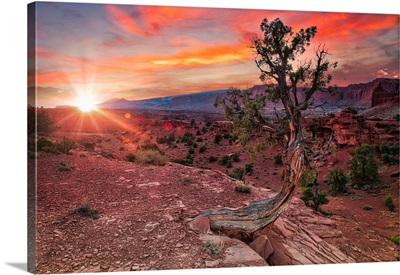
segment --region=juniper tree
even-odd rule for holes
[[[255,92],[251,89],[243,90],[231,87],[224,96],[217,99],[214,105],[223,107],[227,119],[233,121],[235,133],[241,143],[245,144],[253,137],[263,138],[261,128],[265,128],[276,135],[282,137],[285,147],[285,151],[283,155],[283,163],[285,167],[283,187],[276,197],[253,202],[248,206],[237,210],[223,209],[206,211],[201,216],[210,216],[211,228],[227,232],[240,232],[251,233],[267,225],[275,220],[284,209],[292,197],[304,170],[310,166],[310,148],[306,143],[303,134],[302,120],[304,111],[313,106],[313,94],[318,91],[330,92],[334,91],[328,86],[332,78],[328,71],[337,66],[336,62],[330,62],[327,58],[329,54],[324,45],[320,44],[315,50],[315,56],[313,60],[307,60],[299,61],[300,56],[304,53],[317,33],[317,26],[312,26],[295,32],[292,27],[286,25],[277,17],[273,22],[265,18],[260,25],[263,37],[255,37],[252,41],[251,49],[256,53],[255,64],[260,72],[260,79],[267,84],[264,92]],[[280,114],[276,113],[277,124],[265,115],[266,100],[282,104],[284,112]],[[259,151],[265,149],[261,145]]]

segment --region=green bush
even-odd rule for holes
[[[126,154],[125,159],[130,162],[134,162],[136,158],[137,157],[133,154],[131,153],[127,155]]]
[[[196,151],[192,148],[191,148],[188,150],[188,154],[194,154],[195,152]]]
[[[66,164],[63,160],[62,162],[61,160],[60,165],[58,169],[60,171],[72,171],[74,170],[74,166],[73,166]]]
[[[250,194],[252,192],[252,188],[251,184],[245,182],[243,183],[238,183],[235,187],[235,191],[239,192],[240,193],[245,193]]]
[[[217,144],[219,144],[222,139],[222,136],[220,134],[216,134],[214,139],[214,143]]]
[[[179,158],[177,159],[173,159],[172,162],[184,165],[188,165],[188,163],[185,159]]]
[[[326,181],[329,187],[330,193],[333,195],[337,195],[338,192],[346,193],[347,191],[346,184],[348,183],[349,179],[349,175],[345,174],[343,170],[340,168],[336,167],[333,169],[328,169],[329,173],[327,178]]]
[[[218,157],[212,156],[211,155],[208,159],[209,163],[212,163],[217,161],[218,159]]]
[[[367,184],[371,185],[378,182],[379,180],[378,165],[374,157],[374,151],[375,151],[373,146],[366,144],[364,144],[349,153],[352,155],[352,159],[348,162],[351,167],[350,177],[354,185],[358,185],[362,186]]]
[[[393,242],[398,245],[400,244],[399,235],[400,234],[396,234],[391,237],[389,239]]]
[[[230,160],[230,157],[228,155],[224,155],[219,162],[220,164],[226,166]]]
[[[246,175],[251,175],[253,171],[253,166],[255,165],[251,162],[245,164],[245,169]]]
[[[222,248],[222,247],[221,243],[215,242],[211,240],[207,240],[204,245],[206,249],[210,254],[215,255],[219,254],[221,252]]]
[[[199,152],[202,153],[206,151],[207,147],[204,145],[200,147]]]
[[[56,149],[60,152],[64,154],[69,154],[71,149],[77,148],[76,147],[75,141],[65,136],[64,135],[61,142],[56,141],[55,144]]]
[[[363,208],[363,210],[370,210],[373,208],[369,205],[364,205]]]
[[[157,165],[162,166],[166,164],[168,162],[168,158],[164,155],[159,152],[160,151],[154,150],[145,150],[141,151],[138,151],[136,154],[135,162],[139,163]]]
[[[278,165],[282,165],[283,163],[282,159],[282,155],[280,153],[276,153],[278,154],[274,155],[274,164]]]
[[[234,153],[233,153],[231,157],[232,161],[237,162],[241,161],[240,160],[240,153],[236,152]]]
[[[308,187],[304,189],[303,194],[301,198],[305,203],[307,206],[312,206],[315,210],[319,211],[320,209],[320,205],[326,204],[329,203],[329,199],[326,197],[326,193],[320,190],[317,186],[312,186],[314,187]],[[309,204],[309,201],[311,201],[314,203],[311,205]]]
[[[392,212],[394,212],[395,206],[393,202],[392,196],[389,193],[385,199],[385,206],[389,208],[388,209]]]
[[[199,137],[196,139],[196,142],[203,142],[203,138]]]
[[[316,168],[314,168],[310,170],[303,170],[299,181],[299,187],[304,188],[311,187],[315,185],[316,185],[316,183],[318,175]]]
[[[243,167],[235,167],[233,171],[229,176],[238,180],[243,180],[244,178],[245,172],[245,168]]]

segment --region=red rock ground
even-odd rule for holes
[[[46,155],[38,158],[37,201],[37,273],[52,273],[175,269],[190,268],[205,268],[205,262],[217,258],[206,251],[196,233],[188,228],[187,219],[206,209],[222,207],[240,207],[265,194],[259,191],[266,187],[276,191],[280,189],[282,167],[273,164],[273,158],[280,146],[269,150],[264,160],[254,161],[254,174],[248,177],[256,187],[250,195],[234,192],[235,181],[224,176],[226,168],[217,163],[211,164],[205,161],[210,155],[219,156],[241,150],[237,145],[231,145],[225,140],[218,146],[213,144],[214,133],[209,131],[203,135],[204,141],[198,145],[207,144],[207,151],[201,154],[196,149],[194,166],[205,166],[222,172],[170,163],[165,166],[155,166],[132,163],[124,160],[126,154],[135,150],[136,145],[130,141],[136,138],[142,139],[165,135],[169,131],[158,124],[137,126],[124,122],[119,115],[111,119],[107,116],[87,117],[81,118],[74,112],[65,121],[57,120],[62,129],[47,138],[59,141],[63,134],[77,141],[79,147],[73,151],[73,155]],[[399,169],[397,165],[387,166],[381,165],[380,174],[387,188],[371,193],[355,189],[350,196],[329,196],[330,202],[322,207],[333,213],[332,219],[336,222],[336,229],[340,230],[349,242],[337,237],[325,239],[358,262],[381,261],[395,261],[398,256],[398,247],[387,238],[399,232],[399,178],[390,176]],[[322,183],[328,169],[335,165],[347,169],[346,164],[350,158],[349,149],[340,150],[319,164],[319,182],[326,188]],[[86,201],[99,212],[99,220],[69,213]],[[181,144],[177,148],[159,147],[170,157],[186,156],[188,148]],[[397,212],[389,212],[384,204],[384,197],[390,193],[393,197]],[[175,132],[176,137],[197,129],[186,127],[176,127]],[[242,166],[252,160],[242,151],[241,160],[233,166]],[[72,171],[58,171],[61,161],[76,168]],[[84,147],[84,143],[94,143],[96,147],[88,149]],[[365,204],[373,208],[368,211],[362,209]],[[201,129],[206,123],[198,122],[197,126]],[[358,253],[354,248],[361,249],[363,253]],[[59,117],[68,117],[65,113]],[[29,159],[31,165],[35,160]]]

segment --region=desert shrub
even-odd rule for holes
[[[233,170],[233,172],[228,175],[231,177],[239,180],[243,180],[245,175],[245,168],[243,167],[235,167]]]
[[[245,169],[246,175],[250,175],[252,174],[254,165],[253,162],[250,162],[245,164]]]
[[[206,124],[207,127],[210,127],[211,126],[211,122],[209,121],[207,121]]]
[[[320,205],[326,204],[329,203],[329,199],[326,197],[326,193],[322,191],[318,188],[319,187],[315,185],[312,187],[307,187],[303,190],[303,194],[301,198],[305,203],[307,206],[311,206],[311,207],[318,211],[320,210]],[[313,203],[312,205],[308,204],[311,200]]]
[[[218,157],[212,156],[211,155],[208,159],[209,163],[212,163],[217,161],[218,159]]]
[[[366,184],[370,185],[379,181],[378,165],[374,157],[374,147],[368,144],[364,144],[349,153],[352,155],[352,159],[348,162],[351,167],[350,177],[354,185],[358,185],[362,186]]]
[[[89,217],[93,219],[98,219],[99,217],[99,211],[92,208],[91,204],[89,202],[85,201],[83,202],[82,202],[80,206],[77,207],[77,208],[70,212],[70,214],[80,214],[78,215]]]
[[[188,164],[186,160],[181,158],[177,158],[179,159],[173,159],[172,162],[184,165],[187,165]]]
[[[207,147],[204,145],[200,147],[199,152],[202,153],[206,151]]]
[[[242,183],[238,183],[240,184],[236,184],[235,188],[235,192],[236,191],[240,193],[243,193],[250,194],[252,189],[250,185],[244,184]]]
[[[192,146],[193,148],[197,148],[198,146],[198,144],[194,142],[193,142]]]
[[[56,146],[57,150],[64,154],[69,154],[71,149],[77,148],[76,147],[75,141],[65,136],[64,135],[61,142],[56,141],[55,144],[55,148]]]
[[[196,142],[203,142],[203,138],[202,137],[198,137],[196,140]]]
[[[363,210],[370,210],[373,208],[369,205],[364,205],[363,208]]]
[[[188,154],[194,154],[195,152],[196,151],[192,148],[191,148],[188,150]]]
[[[224,132],[222,137],[225,139],[230,139],[231,135],[227,132]]]
[[[282,155],[280,153],[276,153],[278,154],[274,155],[274,164],[278,165],[282,165],[283,163],[282,159]]]
[[[384,201],[386,207],[388,207],[388,209],[392,212],[394,211],[395,207],[395,205],[394,205],[392,196],[390,194],[386,196],[385,201],[385,203]]]
[[[36,133],[40,133],[41,134],[46,135],[57,130],[56,122],[51,119],[49,115],[47,110],[42,107],[41,108],[37,108],[33,106],[29,105],[28,105],[27,109],[27,113],[28,123],[27,122],[28,130],[28,134]]]
[[[37,149],[37,151],[42,151],[44,147],[45,148],[54,148],[55,150],[55,145],[49,140],[43,137],[42,137],[38,139],[36,143]]]
[[[348,112],[352,114],[358,114],[358,113],[357,109],[356,109],[352,107],[349,107],[345,110]]]
[[[183,181],[186,183],[192,182],[193,180],[194,179],[190,176],[186,175],[183,177]]]
[[[400,234],[396,234],[392,236],[389,238],[392,242],[393,242],[398,245],[400,244],[399,235]]]
[[[157,151],[161,154],[164,155],[164,152],[159,148],[157,144],[150,142],[152,141],[147,140],[140,146],[140,150],[145,151]]]
[[[200,136],[201,135],[201,131],[199,130],[196,131],[196,136]]]
[[[157,137],[156,139],[156,143],[160,144],[164,144],[168,142],[168,138],[165,136],[161,137]]]
[[[208,130],[204,127],[200,130],[204,133],[208,132],[206,131]]]
[[[227,155],[224,155],[221,159],[219,163],[222,165],[226,166],[228,162],[230,159],[231,158]]]
[[[220,134],[216,134],[214,138],[214,142],[215,144],[219,144],[222,139],[222,136]]]
[[[159,152],[160,151],[154,150],[140,150],[142,151],[138,151],[136,154],[135,162],[140,163],[147,164],[158,165],[162,166],[166,164],[168,162],[168,158],[164,155]]]
[[[399,163],[399,159],[398,157],[394,157],[393,155],[385,153],[384,152],[381,156],[383,162],[390,164],[395,164]]]
[[[331,194],[335,195],[339,192],[346,193],[347,191],[346,185],[349,180],[349,176],[346,174],[344,172],[341,168],[336,167],[333,169],[328,169],[329,174],[326,180],[328,186]]]
[[[136,156],[134,154],[130,153],[129,154],[125,156],[125,159],[130,162],[134,162],[136,158]]]
[[[318,172],[317,172],[316,168],[314,168],[310,170],[303,170],[299,181],[299,187],[305,188],[314,186],[315,184],[316,186],[316,181],[318,176]]]
[[[232,161],[237,162],[241,161],[240,160],[240,153],[236,152],[234,153],[233,153],[231,157]]]
[[[69,165],[63,161],[60,161],[60,164],[58,170],[61,171],[72,171],[74,170],[74,166]]]
[[[213,255],[217,255],[218,254],[222,251],[223,245],[221,243],[210,240],[207,240],[204,245],[204,246],[209,253]]]

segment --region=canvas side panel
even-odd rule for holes
[[[36,123],[37,118],[36,111],[36,40],[36,18],[37,14],[36,9],[36,3],[31,3],[27,5],[28,17],[28,28],[27,26],[28,34],[27,56],[28,64],[28,90],[28,100],[27,104],[28,108],[27,116],[28,122],[27,136],[28,150],[28,171],[27,175],[28,191],[27,215],[28,221],[28,234],[27,238],[28,242],[27,245],[28,249],[27,254],[27,266],[28,272],[36,273],[36,226],[37,222],[36,215],[36,202],[37,188],[36,184],[37,172],[37,163],[36,154],[37,150],[36,145],[36,134],[37,130]]]

